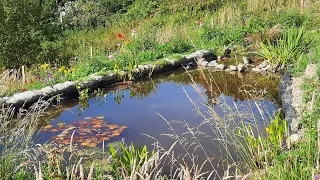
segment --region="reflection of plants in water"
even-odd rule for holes
[[[117,90],[113,92],[114,100],[119,106],[121,102],[121,101],[124,97],[124,91],[122,90]]]
[[[142,100],[144,100],[142,99],[149,96],[153,93],[156,94],[158,89],[157,87],[157,83],[154,82],[156,81],[151,80],[150,81],[144,82],[138,82],[134,84],[132,89],[130,89],[130,98],[136,97],[137,99]]]

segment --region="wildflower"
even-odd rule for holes
[[[136,88],[134,88],[134,92],[137,92],[138,89]]]
[[[66,69],[65,66],[61,66],[58,70],[58,72],[62,72]]]
[[[43,83],[45,81],[44,78],[41,78],[40,81],[41,82]]]
[[[66,68],[63,72],[66,74],[69,74],[69,72]]]
[[[204,22],[203,20],[200,20],[199,23],[200,26],[203,26]]]
[[[315,180],[320,180],[320,174],[316,175],[314,177]]]
[[[34,77],[37,81],[39,78],[39,76],[34,76]]]
[[[131,35],[134,36],[136,31],[137,30],[133,29],[131,31]]]
[[[24,83],[27,83],[27,80],[25,80]]]
[[[45,64],[41,65],[41,68],[45,70],[49,67],[49,64]]]
[[[117,46],[120,47],[121,45],[122,44],[118,43]]]
[[[48,74],[47,77],[49,79],[51,79],[53,76],[53,74]]]
[[[71,68],[71,71],[74,72],[76,71],[76,68]]]
[[[27,91],[26,87],[25,89],[24,87],[23,92]]]
[[[125,38],[120,32],[117,36],[119,39],[124,40]]]

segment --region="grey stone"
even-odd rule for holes
[[[217,64],[219,65],[215,66],[218,70],[219,69],[223,70],[227,67],[223,64]]]
[[[203,61],[202,63],[201,61],[201,66],[206,66],[204,67],[208,66],[209,63],[207,61]]]
[[[234,71],[229,68],[225,69],[226,72],[229,72]]]
[[[41,89],[41,91],[46,95],[53,95],[58,94],[56,92],[57,90],[50,86],[48,86]]]
[[[261,72],[261,69],[259,68],[252,68],[251,70],[254,72]]]
[[[265,68],[259,68],[263,71],[267,71],[267,70],[266,66]]]
[[[70,92],[75,90],[76,89],[76,85],[75,82],[67,81],[66,82],[57,84],[53,86],[54,90],[55,88],[57,92],[56,92],[57,94]],[[91,81],[89,80],[88,82],[92,82],[92,79]],[[96,77],[98,77],[97,75]],[[89,85],[88,87],[90,87]]]
[[[262,69],[260,68],[264,68],[269,64],[265,61],[263,62],[256,67],[258,68]]]
[[[218,65],[219,64],[215,61],[211,61],[208,65],[210,67],[214,67]]]
[[[197,56],[193,54],[191,54],[184,57],[188,60],[194,60]]]
[[[248,57],[244,56],[243,59],[243,63],[246,64],[250,64],[250,59]]]
[[[203,58],[197,58],[196,61],[198,65],[202,65],[202,64],[204,61],[208,62]]]
[[[15,94],[11,97],[7,99],[6,103],[8,104],[21,105],[25,103],[31,103],[36,101],[43,95],[42,91],[38,90],[34,90],[36,91],[28,91],[20,93]]]
[[[239,63],[237,67],[237,70],[240,72],[242,72],[246,70],[247,68],[244,64],[240,63]]]
[[[238,71],[237,73],[238,77],[238,78],[242,79],[243,78],[243,74],[242,73]]]
[[[4,97],[0,98],[0,105],[6,104],[4,103],[10,98],[8,97]]]
[[[297,134],[292,134],[292,136],[291,134],[289,138],[290,144],[295,144],[299,143],[300,139],[301,141],[301,136]]]
[[[237,66],[232,65],[231,64],[229,68],[233,71],[237,71]]]
[[[138,65],[139,72],[143,72],[144,70],[144,66],[142,65]]]

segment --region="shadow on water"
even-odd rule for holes
[[[79,120],[83,120],[89,117],[103,117],[104,121],[109,124],[114,124],[127,127],[122,133],[117,136],[110,138],[109,142],[117,141],[123,139],[127,142],[132,142],[137,145],[146,145],[151,146],[155,140],[144,135],[145,134],[153,137],[159,141],[163,147],[170,147],[174,140],[162,134],[169,134],[173,132],[169,130],[168,124],[156,113],[162,114],[168,121],[177,122],[171,124],[178,134],[186,132],[186,127],[181,126],[178,122],[184,122],[197,127],[203,121],[203,117],[197,114],[195,107],[190,101],[191,98],[203,113],[208,115],[206,106],[212,106],[218,114],[223,116],[225,109],[221,104],[235,105],[241,109],[245,109],[249,107],[255,116],[254,117],[262,128],[267,124],[264,117],[269,118],[277,108],[278,90],[278,77],[274,76],[264,76],[260,74],[252,73],[241,73],[235,72],[229,73],[210,70],[205,70],[204,74],[198,69],[191,70],[187,73],[184,69],[180,69],[154,76],[152,79],[144,79],[130,83],[121,83],[106,87],[101,87],[101,92],[100,90],[85,102],[81,102],[77,99],[61,104],[61,108],[54,108],[50,110],[44,120],[44,124],[56,126],[62,123],[68,125],[77,124]],[[212,158],[217,157],[223,157],[224,152],[219,148],[219,144],[212,143],[212,136],[209,137],[199,137],[199,141],[203,144],[206,149],[210,149]],[[42,143],[48,141],[60,132],[40,132],[38,138],[38,142]],[[261,115],[257,108],[251,106],[251,104],[258,101],[265,113]],[[177,146],[175,153],[180,154],[186,153]],[[210,131],[209,127],[201,127],[201,132]],[[200,155],[199,160],[208,158]],[[240,117],[236,119],[240,122],[244,120]],[[204,99],[198,94],[204,93]],[[195,86],[200,89],[195,90]]]

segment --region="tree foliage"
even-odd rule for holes
[[[43,59],[39,56],[43,50],[42,43],[45,42],[55,41],[60,36],[62,32],[55,15],[55,10],[57,7],[54,1],[50,0],[45,1],[41,0],[0,0],[0,45],[0,66],[10,68],[18,67],[22,65],[30,65]]]

